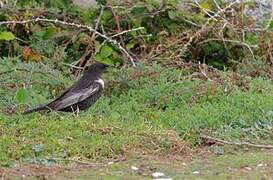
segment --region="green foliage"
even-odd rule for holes
[[[178,23],[181,22],[180,15],[181,15],[174,7],[175,1],[170,2],[170,4],[167,4],[168,8],[155,16],[149,16],[160,7],[160,3],[156,1],[147,1],[147,3],[138,2],[133,8],[128,8],[114,9],[116,16],[119,16],[121,30],[128,29],[130,26],[135,27],[144,26],[145,30],[126,34],[123,44],[133,52],[143,44],[148,42],[151,40],[147,38],[136,39],[140,35],[144,35],[152,33],[155,35],[153,39],[154,40],[158,38],[157,32],[158,33],[166,29],[170,32],[174,33],[180,31],[181,27]],[[41,26],[41,24],[33,23],[34,24],[27,25],[20,29],[20,33],[16,30],[13,32],[21,39],[30,42],[30,47],[40,53],[47,58],[52,58],[55,53],[56,45],[62,45],[66,47],[65,52],[68,55],[62,60],[71,62],[71,59],[77,60],[82,57],[79,56],[84,53],[85,48],[89,47],[93,40],[90,39],[90,34],[86,33],[87,37],[83,39],[80,37],[81,33],[78,34],[66,27],[66,29],[58,27],[54,27],[46,25]],[[62,11],[64,15],[74,20],[74,21],[89,25],[95,23],[100,13],[100,8],[96,7],[85,10],[81,9],[70,4],[67,0],[47,1],[43,3],[37,0],[25,0],[17,4],[22,8],[32,6],[38,6],[37,3],[41,6],[50,7],[50,11],[44,15],[51,19],[58,12]],[[105,31],[110,32],[117,26],[115,18],[111,9],[105,8],[100,22],[104,27]],[[121,52],[115,47],[113,47],[113,51],[111,55],[107,56],[104,62],[112,64],[115,63],[122,63],[122,59]],[[18,14],[19,18],[25,19],[36,14],[30,14],[26,9],[22,14]],[[100,62],[104,57],[103,53],[100,52],[94,55]],[[103,43],[104,39],[96,39],[96,43],[100,46],[104,47]],[[6,11],[7,14],[12,14],[13,12]],[[95,49],[94,53],[101,50]],[[170,17],[167,15],[170,9]],[[13,51],[10,47],[8,51]],[[8,54],[13,54],[13,52],[9,52]],[[114,46],[113,44],[106,46]],[[105,2],[99,2],[103,4]],[[103,29],[99,29],[100,32]]]
[[[110,56],[111,55],[113,51],[112,47],[111,47],[108,45],[104,45],[101,49],[100,54],[102,58],[106,58]]]
[[[19,103],[25,103],[27,98],[27,93],[26,89],[22,88],[21,88],[17,90],[16,95],[16,99],[18,102]]]
[[[56,69],[54,70],[53,66],[46,66],[32,62],[29,62],[28,64],[20,62],[20,58],[6,58],[4,59],[0,59],[0,64],[1,68],[0,73],[3,73],[0,78],[1,83],[0,94],[1,98],[0,103],[2,107],[7,106],[14,104],[22,105],[32,103],[36,104],[40,104],[44,102],[49,98],[57,95],[64,90],[64,84],[68,84],[70,82],[68,72],[68,68],[64,69],[63,74]]]
[[[217,1],[217,6],[213,0],[199,2],[200,7],[195,3],[190,3],[186,5],[180,1],[175,0],[169,1],[157,1],[151,0],[141,1],[137,1],[132,4],[127,4],[116,1],[100,1],[97,3],[106,5],[103,12],[102,16],[100,17],[101,10],[100,6],[95,6],[88,9],[84,9],[74,5],[68,0],[47,1],[33,0],[26,0],[22,1],[18,1],[14,8],[20,9],[20,13],[11,8],[11,10],[5,9],[0,15],[0,20],[14,20],[27,19],[41,15],[47,18],[54,19],[59,16],[64,17],[69,21],[86,25],[96,24],[99,18],[101,26],[98,26],[98,31],[109,36],[116,32],[143,26],[143,31],[130,32],[114,38],[128,50],[130,54],[135,54],[140,59],[143,57],[152,61],[159,59],[166,61],[179,60],[180,57],[185,61],[204,61],[220,69],[236,67],[239,63],[249,61],[254,61],[257,56],[262,57],[264,61],[268,61],[270,53],[272,36],[271,32],[259,32],[245,31],[241,33],[240,28],[249,26],[252,29],[251,17],[242,16],[241,8],[231,7],[233,15],[227,13],[221,13],[219,16],[232,24],[228,26],[224,25],[222,20],[217,21],[210,17],[219,10],[218,6],[222,8],[228,5],[226,1]],[[39,53],[45,60],[53,59],[54,63],[61,64],[62,62],[71,63],[80,59],[84,59],[83,54],[87,52],[98,61],[110,64],[123,64],[124,58],[118,47],[111,43],[105,44],[105,39],[98,37],[94,39],[90,32],[78,32],[73,28],[57,24],[41,23],[34,22],[24,25],[18,25],[8,29],[4,28],[0,30],[4,32],[9,32],[9,35],[0,35],[0,39],[13,40],[0,42],[0,56],[17,56],[22,54],[21,50],[25,45],[24,41],[28,42],[28,46]],[[112,47],[111,55],[104,55],[103,47]],[[59,52],[57,46],[61,46],[63,49],[62,58],[54,59]],[[154,48],[159,44],[163,45],[155,51],[152,51],[147,58],[147,51]],[[189,47],[185,49],[184,45],[188,42],[193,35],[194,38]],[[272,23],[268,22],[266,28],[270,29]],[[242,5],[248,6],[253,4],[246,2]],[[202,32],[198,36],[194,36],[195,32]],[[47,8],[49,11],[43,12],[42,8]],[[207,28],[201,28],[205,23]],[[212,40],[204,43],[207,39]],[[159,54],[162,58],[157,58]],[[29,10],[30,6],[34,9]]]
[[[27,6],[31,6],[34,7],[43,2],[42,0],[20,0],[22,1],[18,1],[16,5],[19,6],[23,7]]]
[[[98,52],[95,56],[96,61],[111,65],[118,65],[122,63],[122,61],[119,57],[117,52],[115,51],[113,47],[108,44],[104,44],[101,48],[99,54]]]
[[[9,41],[16,39],[16,38],[12,32],[5,31],[1,31],[3,32],[0,32],[0,40],[4,40]]]
[[[223,69],[227,64],[228,59],[228,55],[229,55],[225,46],[220,42],[214,41],[210,41],[212,42],[208,42],[205,46],[204,44],[204,55],[206,63],[210,64],[219,69]]]
[[[61,9],[65,9],[69,8],[71,2],[69,1],[71,0],[49,0],[48,5],[48,6],[52,7],[56,7]]]

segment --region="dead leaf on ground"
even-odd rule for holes
[[[27,46],[26,45],[23,49],[22,54],[24,61],[28,62],[31,61],[40,62],[42,59],[42,55],[36,51]]]

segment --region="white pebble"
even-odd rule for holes
[[[250,167],[245,167],[246,170],[251,171],[253,169]]]
[[[200,174],[200,172],[198,171],[194,171],[193,174]]]
[[[131,169],[135,171],[139,170],[140,169],[134,166],[131,166]]]
[[[115,162],[108,162],[108,165],[111,165]]]
[[[165,177],[165,174],[160,172],[154,172],[152,175],[153,178],[158,178]]]

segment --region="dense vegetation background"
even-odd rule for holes
[[[166,1],[147,0],[139,1],[98,1],[96,6],[88,7],[77,6],[69,0],[24,0],[22,1],[1,1],[0,22],[0,138],[0,165],[11,166],[22,162],[46,164],[59,164],[71,159],[90,160],[115,159],[133,154],[162,155],[182,155],[194,148],[216,144],[215,140],[207,139],[208,135],[233,142],[272,144],[273,112],[273,67],[273,22],[271,13],[263,13],[262,19],[250,13],[261,6],[253,1],[217,1],[213,0],[189,1],[170,0]],[[25,117],[20,114],[27,107],[47,102],[58,95],[80,76],[85,67],[95,61],[114,65],[104,77],[107,81],[107,88],[101,100],[87,112],[79,115],[57,113],[45,114],[36,113]],[[217,154],[223,154],[226,150],[221,146],[217,146],[212,150]]]

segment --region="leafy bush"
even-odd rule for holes
[[[66,0],[51,1],[25,0],[14,4],[10,3],[6,7],[12,7],[1,12],[0,17],[2,21],[7,20],[21,20],[34,18],[40,16],[52,19],[58,18],[65,21],[79,23],[87,25],[94,24],[100,19],[98,31],[110,36],[118,33],[123,30],[135,28],[142,26],[144,29],[140,31],[133,31],[122,36],[117,36],[115,39],[131,53],[135,57],[142,60],[155,61],[157,56],[162,57],[157,59],[166,59],[165,63],[171,61],[201,61],[221,69],[228,68],[235,70],[239,63],[252,62],[261,59],[265,62],[271,62],[270,53],[272,36],[272,32],[265,30],[260,32],[245,30],[252,27],[254,23],[250,17],[246,16],[242,16],[242,12],[248,3],[241,3],[237,8],[235,5],[218,14],[222,17],[215,16],[218,12],[218,5],[224,9],[230,5],[220,0],[216,6],[215,1],[200,1],[199,8],[197,3],[184,3],[175,0],[163,2],[155,1],[137,1],[133,3],[127,3],[111,1],[107,2],[100,2],[105,6],[103,11],[98,5],[85,10],[73,5]],[[25,61],[32,60],[53,60],[53,62],[64,62],[77,64],[82,66],[90,59],[113,64],[120,64],[125,62],[120,50],[116,45],[109,43],[105,43],[103,38],[96,38],[89,32],[83,29],[77,29],[56,24],[40,22],[27,23],[29,24],[6,26],[0,26],[0,37],[1,57],[22,55],[26,57],[24,47],[30,48],[30,56],[35,58],[24,58]],[[188,42],[190,42],[187,47],[185,47]],[[30,10],[30,7],[35,9]]]

